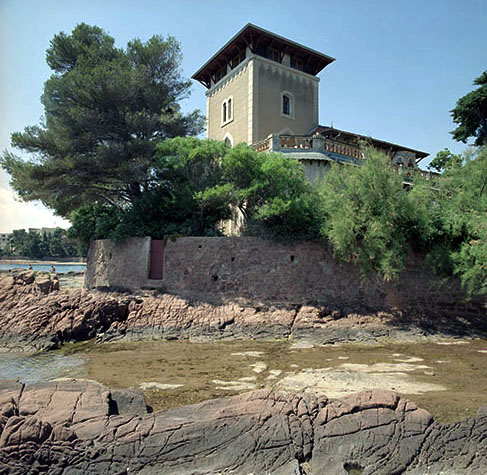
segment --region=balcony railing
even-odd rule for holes
[[[359,147],[351,146],[352,145],[343,144],[326,139],[324,141],[324,147],[325,151],[339,154],[358,159],[364,159],[364,154]]]
[[[334,153],[357,159],[363,159],[364,155],[362,151],[359,147],[341,143],[319,136],[278,135],[269,135],[267,138],[253,145],[253,148],[258,152],[269,151],[294,150],[313,150],[321,152],[327,152]]]
[[[330,156],[339,162],[347,162],[358,163],[365,158],[364,153],[360,147],[346,144],[334,141],[319,135],[312,136],[284,135],[273,134],[253,145],[254,150],[258,152],[264,152],[268,151],[277,152],[288,152],[293,151],[306,153],[312,151],[339,155],[337,157]],[[414,155],[408,168],[401,164],[397,165],[398,173],[402,174],[405,182],[412,182],[414,176],[419,174],[427,180],[434,180],[438,174],[416,168]]]
[[[313,142],[313,138],[308,136],[296,136],[280,135],[279,138],[279,143],[281,148],[307,149],[311,149]]]
[[[266,139],[260,141],[255,144],[252,145],[253,149],[257,152],[264,152],[269,151],[271,147],[272,141],[268,136]]]

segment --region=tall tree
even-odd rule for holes
[[[438,228],[438,237],[436,244],[449,251],[446,256],[449,260],[448,267],[452,268],[453,273],[460,277],[464,286],[470,295],[487,293],[487,146],[465,152],[461,161],[455,161],[455,165],[446,169],[444,174],[438,185],[432,209]]]
[[[462,156],[454,154],[447,148],[440,151],[431,162],[428,166],[428,168],[440,172],[460,164],[463,160]]]
[[[389,157],[374,149],[368,149],[362,166],[341,166],[333,163],[331,169],[326,175],[321,190],[324,217],[321,231],[324,238],[328,240],[337,256],[346,261],[356,262],[365,276],[374,270],[387,280],[396,278],[404,266],[406,255],[412,243],[420,247],[430,234],[428,204],[421,198],[423,187],[418,182],[409,193],[404,189],[403,177],[393,168]]]
[[[108,204],[122,208],[133,202],[154,185],[153,168],[156,144],[167,138],[184,135],[195,135],[201,132],[204,123],[198,110],[185,116],[181,111],[179,102],[189,94],[190,82],[182,78],[180,68],[181,56],[179,44],[173,37],[154,36],[144,43],[137,39],[129,42],[126,48],[117,48],[113,38],[99,28],[81,23],[70,34],[60,33],[54,36],[46,55],[47,62],[53,73],[45,84],[42,99],[46,116],[41,124],[12,134],[12,146],[35,156],[27,162],[9,152],[5,152],[1,160],[2,167],[11,175],[13,187],[24,200],[39,200],[62,216],[68,216],[71,211],[94,202]]]
[[[306,180],[303,165],[296,160],[290,159],[279,153],[258,153],[246,144],[239,144],[228,152],[222,159],[222,184],[206,190],[203,195],[206,199],[219,197],[223,198],[239,209],[245,219],[245,233],[280,240],[315,239],[319,238],[319,213],[318,194],[312,184]]]
[[[453,120],[458,126],[452,133],[455,140],[466,143],[469,138],[475,138],[474,145],[478,146],[487,145],[487,71],[485,71],[475,80],[473,85],[480,86],[459,99],[455,107],[451,112]]]

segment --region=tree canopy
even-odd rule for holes
[[[4,252],[8,255],[23,256],[34,258],[52,257],[59,258],[79,256],[86,254],[86,246],[82,245],[78,242],[71,240],[67,237],[64,229],[58,228],[52,233],[45,233],[41,234],[35,231],[15,230],[11,234],[8,245]]]
[[[258,153],[245,144],[238,145],[232,149],[223,142],[186,137],[166,140],[157,146],[153,167],[154,185],[124,209],[120,209],[108,204],[97,204],[79,208],[71,214],[72,227],[69,235],[85,241],[92,239],[109,238],[117,240],[129,236],[151,236],[157,238],[171,234],[177,234],[198,236],[222,234],[222,221],[231,217],[231,206],[238,208],[247,220],[243,233],[281,239],[317,238],[319,229],[317,194],[311,184],[306,181],[302,164],[278,154]]]
[[[440,151],[431,162],[428,166],[429,169],[432,169],[438,172],[441,172],[453,166],[457,165],[463,161],[461,155],[457,155],[452,153],[449,149],[445,148],[445,149]]]
[[[206,191],[203,197],[215,196],[226,197],[229,203],[239,209],[245,219],[246,225],[243,233],[284,240],[311,239],[319,237],[318,198],[314,188],[305,178],[303,164],[277,153],[258,153],[244,144],[239,144],[225,155],[222,162],[222,184]]]
[[[24,200],[39,200],[59,214],[66,217],[77,208],[95,203],[114,206],[120,209],[138,200],[143,192],[151,191],[155,185],[153,170],[156,145],[167,138],[201,133],[203,121],[199,111],[184,115],[178,103],[189,94],[190,82],[182,77],[180,68],[181,54],[178,42],[172,37],[154,36],[144,43],[138,39],[130,41],[125,48],[117,48],[113,38],[100,28],[81,23],[70,34],[60,33],[54,36],[47,51],[46,60],[53,73],[46,82],[41,100],[44,107],[44,119],[40,125],[26,127],[24,131],[12,134],[11,146],[33,155],[27,162],[10,152],[4,152],[0,165],[11,175],[11,185]]]
[[[420,196],[422,188],[419,181],[410,192],[405,189],[402,176],[393,168],[389,157],[373,149],[368,149],[362,166],[343,166],[333,163],[330,171],[326,175],[320,188],[323,211],[321,234],[331,245],[335,253],[343,260],[356,262],[366,276],[373,270],[387,279],[395,278],[403,268],[406,256],[412,245],[420,246],[427,233],[427,214]]]
[[[454,139],[461,142],[466,143],[469,138],[475,138],[474,145],[478,146],[487,145],[487,71],[484,71],[478,78],[474,80],[474,85],[478,87],[458,100],[456,106],[451,112],[454,123],[459,124],[452,134]]]
[[[487,293],[487,147],[477,149],[468,151],[452,166],[447,168],[438,184],[431,210],[436,227],[436,239],[431,251],[436,254],[439,268],[449,270],[460,277],[464,286],[470,294],[479,293]]]

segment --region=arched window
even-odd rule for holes
[[[227,119],[227,106],[225,101],[222,106],[222,119],[223,123],[225,123]]]
[[[228,146],[233,147],[233,138],[230,133],[227,132],[225,135],[223,141],[224,139],[225,144],[230,145]]]
[[[233,99],[229,98],[227,103],[228,111],[228,120],[231,120],[232,116],[232,100]]]
[[[284,115],[291,116],[291,99],[287,94],[283,94],[282,99],[282,112]]]

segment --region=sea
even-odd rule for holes
[[[50,272],[52,265],[54,265],[57,274],[61,274],[71,272],[84,272],[86,269],[86,265],[81,263],[79,264],[72,264],[46,263],[44,264],[32,264],[32,269],[35,271],[41,271]],[[0,263],[0,271],[4,271],[16,268],[21,268],[28,269],[28,264],[20,263]]]
[[[75,378],[83,377],[83,372],[82,367],[85,359],[75,355],[65,355],[49,353],[29,355],[18,353],[0,352],[0,380],[18,380],[24,383],[36,383],[62,377]]]

